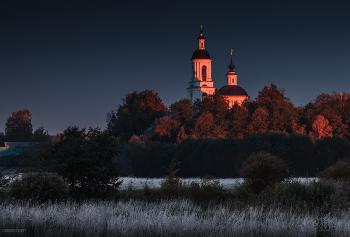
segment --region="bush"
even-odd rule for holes
[[[219,202],[225,199],[225,194],[227,193],[223,188],[219,180],[215,179],[211,176],[205,176],[205,177],[201,179],[200,183],[196,182],[193,181],[188,187],[186,187],[188,195],[188,196],[193,202],[197,204],[201,204],[204,208],[208,206],[210,202]]]
[[[38,202],[43,203],[49,200],[53,202],[62,200],[68,197],[68,185],[61,177],[56,174],[43,172],[45,173],[31,173],[23,174],[22,178],[18,178],[12,183],[11,188],[11,195],[16,199],[32,200]]]
[[[336,191],[335,187],[331,184],[327,182],[321,181],[314,181],[308,184],[303,184],[297,181],[292,182],[285,182],[278,184],[275,188],[269,187],[262,191],[256,201],[257,203],[274,204],[278,204],[282,207],[288,209],[292,208],[297,209],[301,211],[308,211],[313,212],[316,208],[321,210],[321,209],[329,211],[332,209],[335,210],[343,208],[346,203],[340,195]]]
[[[337,181],[350,181],[350,159],[348,158],[338,162],[334,165],[330,167],[325,169],[323,172],[319,174],[319,178],[324,179],[329,179]]]
[[[277,183],[283,181],[286,176],[287,178],[288,171],[285,167],[284,162],[277,157],[265,152],[260,152],[251,155],[244,163],[240,171],[240,175],[245,178],[244,185],[247,188],[252,191],[256,194],[258,194],[268,186],[273,186]]]
[[[161,189],[160,187],[161,196],[165,198],[171,198],[177,196],[181,193],[183,184],[180,178],[176,177],[176,175],[179,170],[180,169],[176,169],[176,168],[178,164],[175,159],[173,159],[168,170],[169,171],[169,175],[166,175],[164,179],[164,180],[161,181]]]

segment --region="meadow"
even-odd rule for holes
[[[247,206],[242,209],[233,209],[229,206],[219,205],[203,209],[186,200],[162,201],[158,203],[149,203],[130,200],[126,202],[121,201],[115,202],[86,202],[79,204],[70,202],[58,204],[49,204],[35,205],[23,202],[14,204],[6,203],[1,203],[0,226],[3,231],[9,229],[25,229],[24,236],[159,236],[273,236],[350,236],[350,210],[343,210],[334,215],[327,214],[320,217],[317,212],[313,215],[299,215],[297,210],[291,209],[287,211],[280,209],[278,203],[268,208],[261,206]],[[5,232],[1,232],[4,237]]]
[[[204,207],[197,204],[189,198],[177,197],[153,201],[136,198],[118,199],[106,201],[96,200],[86,200],[81,202],[69,201],[57,203],[46,202],[42,204],[31,201],[4,200],[0,205],[0,220],[1,236],[9,236],[11,230],[21,230],[21,236],[174,236],[257,236],[311,236],[350,236],[350,208],[335,207],[326,210],[321,208],[309,208],[310,203],[305,202],[300,205],[292,205],[288,207],[283,200],[289,198],[273,199],[273,194],[266,194],[265,201],[256,197],[254,201],[242,204],[231,199],[218,203],[213,202]],[[150,193],[161,191],[163,179],[151,179],[123,177],[124,182],[121,187],[121,194],[125,197],[128,192],[137,192],[142,196],[146,188]],[[220,179],[220,185],[231,193],[238,187],[243,179]],[[306,178],[296,178],[283,183],[295,183],[312,187],[317,180]],[[204,181],[197,179],[181,179],[183,186],[192,182],[200,183]],[[337,201],[335,196],[326,206],[331,206]],[[278,193],[278,187],[272,193]],[[315,191],[308,191],[311,195]],[[271,202],[265,202],[269,198]]]

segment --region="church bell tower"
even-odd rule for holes
[[[200,36],[197,38],[198,42],[198,49],[194,51],[191,59],[192,71],[192,75],[191,80],[187,89],[188,94],[188,98],[193,102],[197,99],[203,100],[206,96],[214,94],[215,90],[213,86],[214,82],[212,81],[211,74],[211,59],[209,53],[205,48],[205,38],[203,35],[202,25],[200,31]]]

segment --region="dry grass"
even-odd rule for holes
[[[126,202],[86,202],[79,205],[75,203],[70,203],[35,205],[27,203],[4,203],[0,205],[0,229],[26,229],[24,236],[148,236],[258,236],[314,236],[318,234],[324,236],[350,236],[350,210],[343,210],[336,215],[323,214],[321,218],[318,214],[300,214],[295,210],[283,211],[276,205],[268,208],[247,206],[242,209],[219,205],[204,209],[185,200],[164,201],[157,203],[140,202],[131,200]],[[6,233],[2,232],[2,236],[6,236]]]

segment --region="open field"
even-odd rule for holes
[[[183,200],[163,201],[159,203],[146,203],[131,200],[126,202],[87,202],[80,205],[75,203],[32,205],[25,203],[4,203],[0,205],[0,226],[1,230],[14,229],[25,229],[24,236],[158,236],[273,236],[315,236],[320,233],[326,234],[316,236],[350,236],[350,210],[344,210],[332,216],[327,214],[321,218],[317,214],[313,215],[298,215],[296,210],[283,211],[276,205],[268,208],[248,206],[240,210],[219,205],[206,209],[202,209],[188,201]]]

